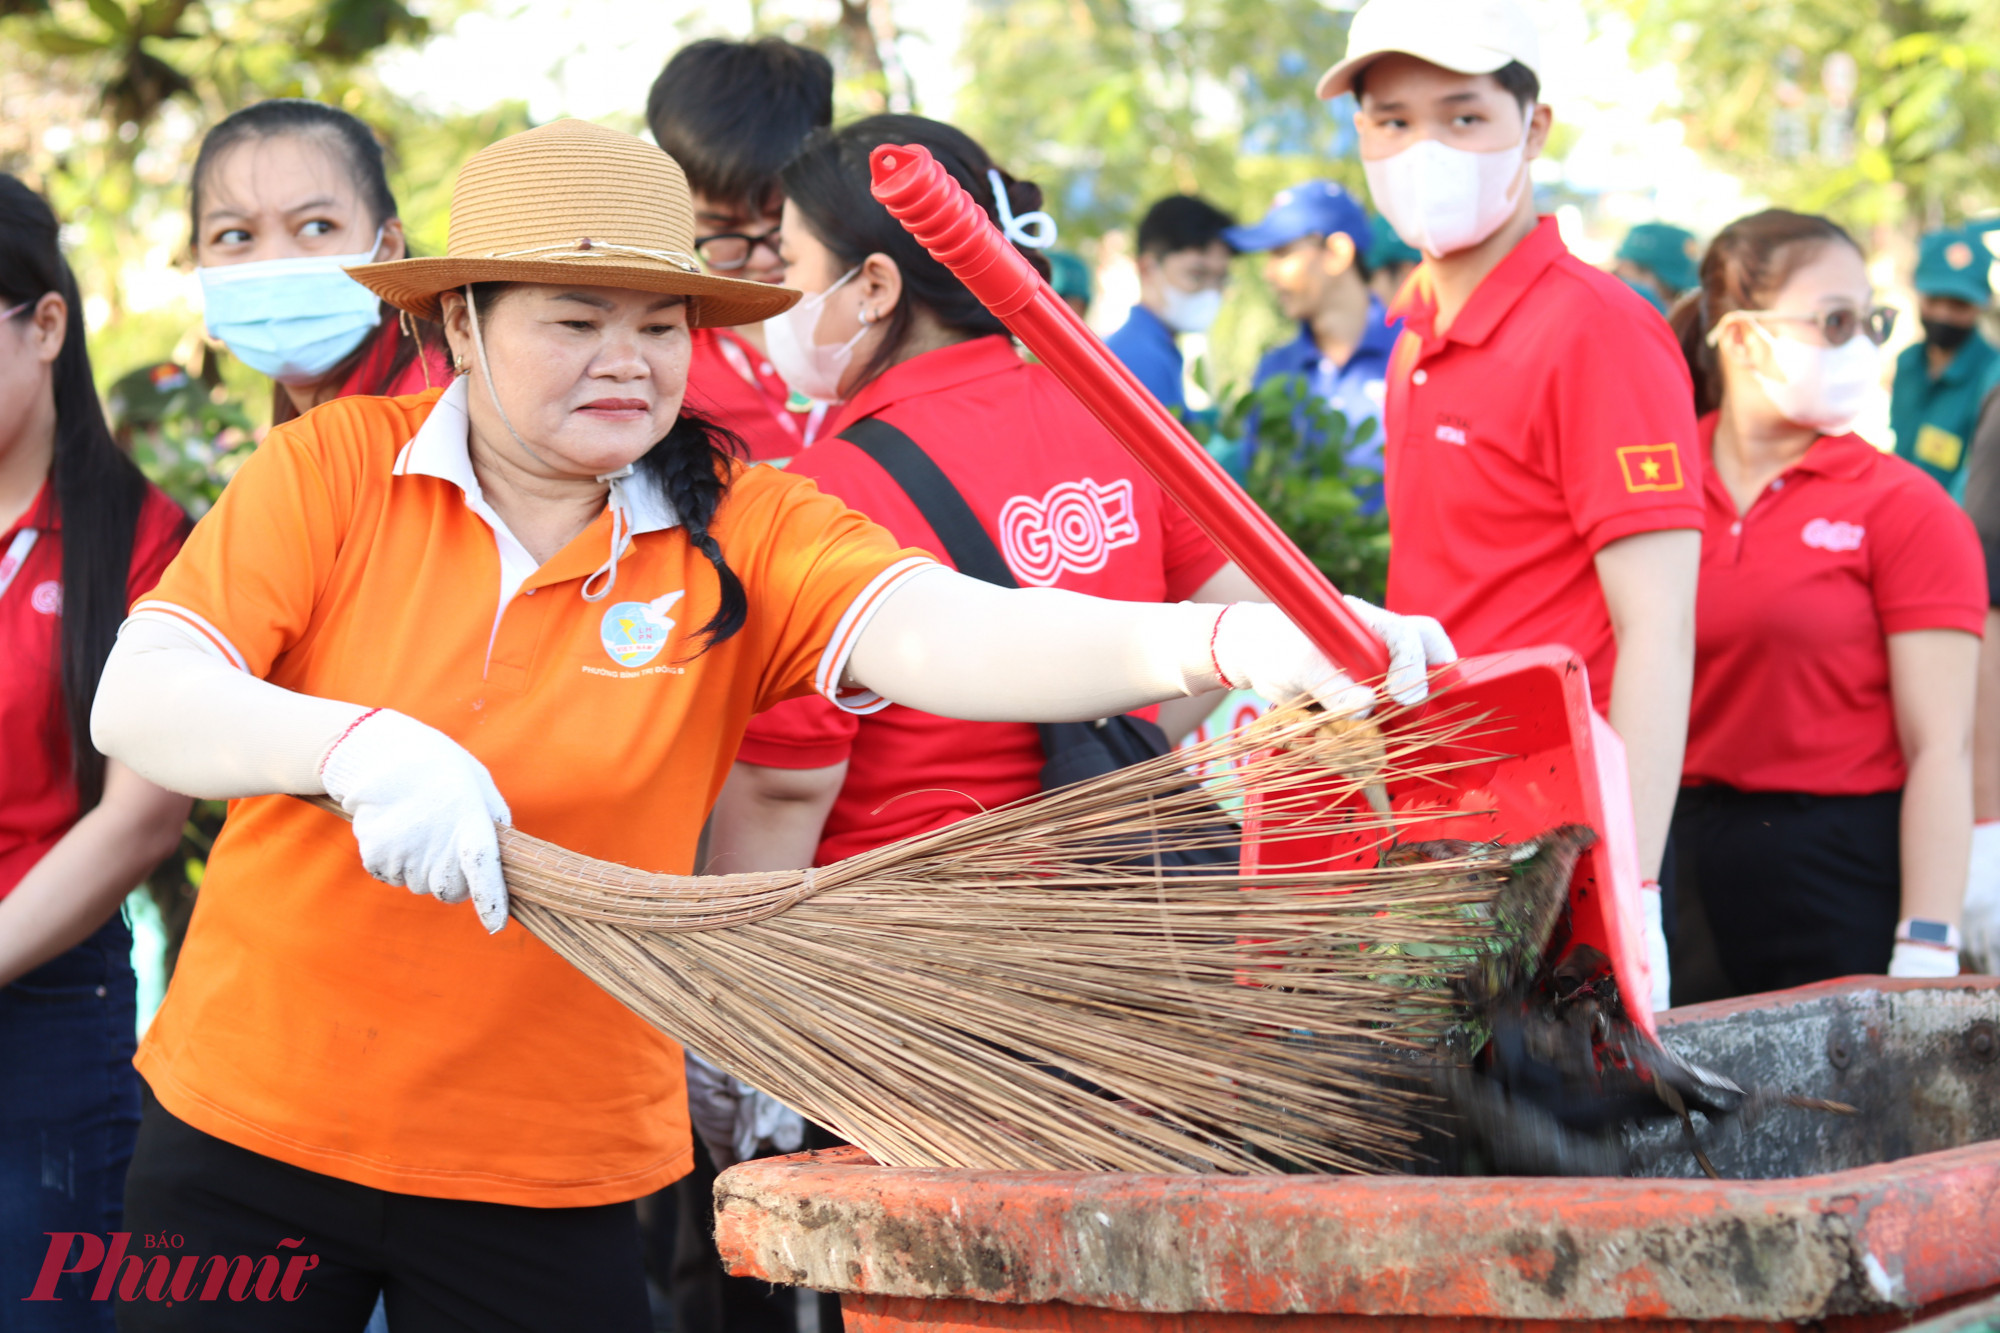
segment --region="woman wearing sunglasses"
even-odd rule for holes
[[[1730,994],[1769,990],[1855,973],[1954,976],[1971,824],[1970,726],[1986,588],[1979,546],[1966,516],[1914,466],[1880,452],[1846,428],[1881,384],[1880,352],[1895,312],[1874,306],[1864,258],[1854,240],[1828,219],[1771,209],[1734,222],[1714,239],[1701,264],[1701,287],[1679,303],[1672,318],[1695,382],[1701,444],[1713,463],[1704,478],[1706,516],[1697,612],[1697,658],[1684,779],[1673,827],[1678,889],[1701,896]]]

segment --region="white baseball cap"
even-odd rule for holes
[[[1457,73],[1488,75],[1516,60],[1539,75],[1539,40],[1532,20],[1515,0],[1370,0],[1357,11],[1350,25],[1347,55],[1322,77],[1316,91],[1323,100],[1351,91],[1354,76],[1369,63],[1386,54],[1406,54]]]

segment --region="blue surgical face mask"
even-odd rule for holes
[[[378,229],[376,243],[364,252],[346,255],[301,257],[199,268],[207,330],[249,366],[284,384],[312,384],[349,355],[380,322],[380,298],[347,275],[346,267],[373,262],[382,235]]]

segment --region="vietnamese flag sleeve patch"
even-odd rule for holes
[[[1662,444],[1625,446],[1617,449],[1625,487],[1628,492],[1649,492],[1680,491],[1684,485],[1677,449],[1671,442]]]

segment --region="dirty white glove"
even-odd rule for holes
[[[1958,951],[1952,949],[1909,941],[1897,941],[1894,946],[1887,975],[1893,978],[1920,978],[1931,979],[1956,977],[1959,973]]]
[[[780,1153],[797,1152],[803,1145],[805,1119],[777,1099],[719,1069],[699,1055],[686,1052],[685,1067],[691,1121],[718,1171],[761,1156],[766,1145]]]
[[[511,822],[510,812],[484,765],[446,734],[395,711],[380,710],[364,715],[333,743],[320,764],[326,791],[350,817],[364,867],[377,879],[454,904],[471,898],[481,922],[492,933],[505,925],[509,909],[494,824]]]
[[[1640,899],[1645,916],[1644,929],[1651,990],[1650,1001],[1653,1011],[1658,1012],[1670,1007],[1671,980],[1669,954],[1663,927],[1663,895],[1657,883],[1649,882],[1641,886]]]
[[[685,1076],[691,1124],[718,1171],[726,1169],[738,1160],[734,1147],[735,1126],[741,1099],[739,1081],[689,1050],[685,1055]]]
[[[1278,607],[1263,603],[1234,603],[1222,610],[1212,632],[1213,665],[1224,686],[1250,689],[1268,699],[1287,701],[1307,694],[1331,713],[1366,716],[1374,704],[1373,693],[1328,661]],[[1391,697],[1405,705],[1422,701],[1428,690],[1427,668],[1455,661],[1456,653],[1439,623],[1428,617],[1402,617],[1350,596],[1348,604],[1390,650],[1391,662],[1387,680]]]
[[[1433,617],[1396,614],[1353,595],[1345,595],[1344,602],[1389,649],[1390,665],[1385,684],[1391,698],[1407,706],[1421,701],[1428,693],[1428,670],[1458,660],[1456,650],[1440,622]]]
[[[752,1160],[762,1155],[765,1145],[778,1154],[798,1152],[803,1146],[805,1121],[801,1115],[774,1097],[748,1084],[740,1084],[745,1094],[739,1103],[733,1143],[739,1160]]]
[[[2000,820],[1974,824],[1968,875],[1961,916],[1962,956],[1968,971],[1989,975],[2000,973]]]

